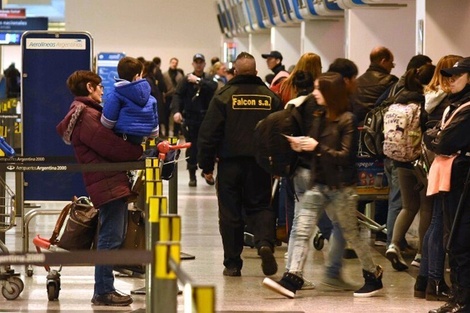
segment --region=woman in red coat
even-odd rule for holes
[[[66,116],[57,126],[57,130],[64,142],[73,146],[76,159],[80,164],[134,161],[140,158],[142,154],[142,147],[125,141],[111,130],[104,127],[100,121],[102,109],[101,105],[103,90],[100,77],[93,72],[80,70],[71,74],[67,81],[67,86],[75,97]],[[100,232],[99,230],[97,249],[102,250],[118,249],[121,245],[125,235],[127,220],[127,198],[132,195],[130,188],[129,180],[125,171],[107,172],[82,172],[87,191],[95,207],[99,208]],[[113,265],[96,265],[94,294],[91,302],[96,305],[126,306],[133,302],[131,297],[118,292],[114,287]]]

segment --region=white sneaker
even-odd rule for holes
[[[391,244],[387,250],[385,254],[387,258],[388,259],[389,259],[391,263],[393,268],[398,271],[403,271],[408,269],[408,267],[405,260],[404,260],[398,247],[393,244]]]
[[[415,257],[411,263],[411,265],[419,268],[420,266],[421,258],[421,254],[417,253]]]
[[[311,281],[306,279],[307,278],[303,278],[304,282],[301,288],[301,290],[312,290],[316,288],[315,284]]]

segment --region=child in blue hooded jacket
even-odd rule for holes
[[[157,138],[159,131],[159,126],[156,100],[151,94],[151,88],[147,80],[142,79],[143,69],[143,64],[137,59],[130,57],[124,57],[119,61],[117,69],[119,77],[114,85],[114,89],[108,94],[105,101],[101,118],[101,122],[106,128],[113,129],[116,134],[122,137],[129,142],[140,145],[146,137]]]

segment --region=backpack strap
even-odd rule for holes
[[[457,113],[463,109],[464,108],[468,106],[470,106],[470,102],[468,102],[461,105],[455,110],[454,110],[449,118],[449,119],[444,122],[444,118],[447,113],[448,112],[444,112],[441,126],[441,130],[448,126]],[[447,110],[449,107],[445,109]]]
[[[393,104],[401,93],[403,92],[405,88],[403,87],[401,87],[398,91],[398,83],[396,83],[391,89],[388,97],[383,101],[381,105],[384,104],[388,106],[389,105]]]

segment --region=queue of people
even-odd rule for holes
[[[371,64],[365,73],[359,77],[357,67],[350,59],[336,59],[323,74],[320,57],[314,53],[303,54],[291,73],[285,72],[281,52],[275,51],[262,55],[275,76],[269,86],[258,76],[256,57],[244,51],[238,55],[230,70],[216,58],[207,74],[205,56],[197,52],[192,58],[193,72],[186,75],[178,67],[178,59],[172,57],[168,72],[162,73],[157,63],[126,57],[118,65],[119,77],[105,105],[101,106],[103,92],[99,76],[87,70],[71,73],[67,83],[75,98],[68,114],[57,127],[60,137],[73,146],[79,163],[135,161],[142,156],[141,143],[147,138],[169,135],[169,122],[160,122],[171,116],[174,125],[179,125],[186,141],[193,143],[186,153],[190,187],[197,187],[197,169],[207,184],[216,186],[219,211],[219,230],[222,238],[225,276],[238,277],[242,275],[245,225],[251,225],[264,276],[273,276],[279,271],[274,254],[276,243],[276,228],[282,220],[289,225],[287,236],[288,247],[286,268],[281,278],[267,277],[262,281],[264,286],[288,298],[294,298],[298,290],[315,288],[314,284],[303,277],[303,270],[310,248],[309,240],[316,226],[329,228],[329,251],[322,283],[340,290],[354,290],[354,297],[371,297],[382,291],[383,268],[372,259],[367,243],[360,238],[355,211],[360,207],[356,186],[358,178],[355,165],[359,141],[359,128],[368,112],[388,99],[404,105],[414,104],[418,107],[421,153],[414,159],[406,162],[388,157],[384,162],[391,189],[385,206],[387,231],[387,257],[396,271],[408,270],[408,266],[401,253],[408,245],[405,236],[416,214],[420,212],[418,253],[413,263],[421,268],[414,289],[414,297],[447,302],[431,312],[470,312],[470,245],[468,241],[470,218],[470,199],[466,197],[468,185],[470,142],[464,134],[469,129],[470,95],[470,59],[452,55],[444,56],[434,67],[430,58],[420,55],[411,57],[406,72],[400,79],[391,74],[394,64],[393,53],[385,47],[374,47],[370,55]],[[287,136],[291,149],[300,155],[298,165],[292,175],[282,179],[294,188],[283,196],[291,198],[274,207],[271,200],[272,177],[256,163],[252,142],[255,125],[271,113],[282,109],[291,102],[303,110],[303,125],[308,131],[301,136]],[[97,250],[118,249],[124,238],[126,201],[132,194],[126,172],[116,172],[111,176],[98,173],[84,173],[84,180],[93,202],[100,210],[100,229]],[[132,298],[114,289],[111,266],[96,265],[93,301],[95,305],[130,305]],[[342,258],[346,243],[355,251],[362,266],[363,286],[354,286],[342,272]],[[450,288],[444,280],[445,244],[449,255]],[[159,100],[167,105],[167,110],[158,109]]]

